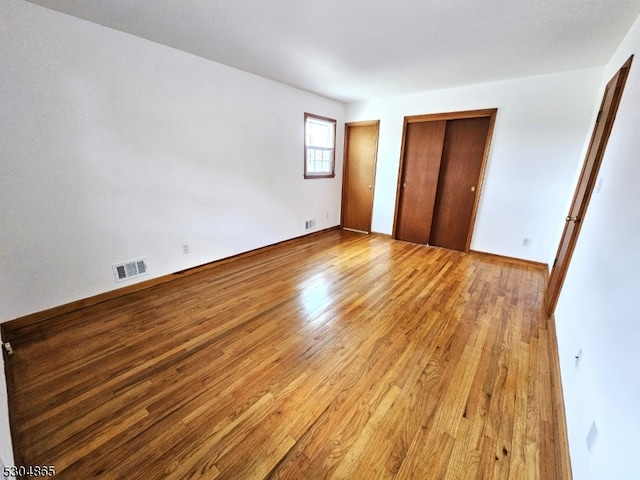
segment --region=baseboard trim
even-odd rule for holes
[[[525,265],[534,266],[540,268],[545,268],[548,272],[548,264],[546,263],[514,257],[506,256],[498,254],[491,253],[472,250],[471,249],[469,253],[492,257],[513,263],[521,264]]]
[[[551,315],[548,319],[547,331],[548,333],[548,344],[550,367],[553,418],[554,424],[554,431],[556,439],[556,459],[557,471],[560,478],[567,480],[572,480],[572,476],[565,408],[561,378],[558,344],[556,329],[555,316]]]
[[[372,231],[371,234],[376,236],[386,238],[392,240],[394,239],[392,235],[390,234],[378,232]]]
[[[307,237],[317,236],[335,230],[340,230],[340,225],[321,230],[278,242],[245,252],[173,273],[154,278],[128,286],[112,290],[82,299],[17,318],[0,324],[0,334],[4,341],[11,341],[12,333],[22,328],[35,325],[41,322],[91,306],[121,297],[187,276],[205,271],[235,260],[252,256],[269,250],[281,245]]]

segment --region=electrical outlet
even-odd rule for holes
[[[596,425],[595,420],[592,424],[590,429],[587,435],[586,440],[588,450],[591,451],[595,445],[595,443],[599,436],[599,432]]]
[[[189,244],[184,244],[182,247],[182,253],[185,254],[189,254],[190,249]]]
[[[529,247],[531,244],[531,239],[529,238],[524,238],[522,244],[525,247]]]

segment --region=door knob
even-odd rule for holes
[[[567,222],[571,221],[572,222],[577,223],[581,220],[577,217],[575,216],[567,216],[566,219]]]
[[[403,184],[403,188],[406,188],[407,185],[405,181]]]
[[[372,185],[369,185],[368,188],[370,191],[372,189]]]

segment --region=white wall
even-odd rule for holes
[[[344,105],[170,48],[18,0],[3,0],[0,9],[1,112],[0,163],[0,223],[2,227],[0,246],[0,322],[116,288],[111,264],[146,256],[152,278],[308,233],[304,228],[305,219],[316,219],[316,230],[340,224],[340,210]],[[336,179],[303,180],[303,115],[305,111],[338,119]],[[183,256],[182,244],[189,244],[191,253]]]
[[[566,215],[566,200],[581,158],[585,138],[588,134],[594,111],[593,102],[600,84],[602,69],[598,68],[550,75],[538,76],[408,96],[380,99],[347,105],[347,121],[381,119],[372,230],[384,233],[392,232],[404,116],[498,107],[498,112],[471,249],[548,263],[553,258],[559,237],[557,222]],[[531,247],[522,247],[524,237],[532,239]]]
[[[304,220],[315,218],[317,230],[340,224],[342,138],[344,105],[194,56],[18,0],[2,0],[0,8],[0,322],[117,288],[110,265],[146,256],[152,278],[305,234]],[[336,179],[303,180],[303,129],[304,111],[338,119]],[[12,465],[4,380],[0,389],[0,461]],[[182,255],[182,245],[189,243],[190,254]]]
[[[0,476],[4,466],[12,466],[14,465],[8,413],[8,404],[3,354],[0,351]]]
[[[640,19],[634,26],[606,68],[598,100],[593,104],[597,109],[605,85],[631,54],[636,54],[600,171],[602,186],[600,192],[593,195],[558,305],[556,316],[564,391],[574,478],[578,480],[598,480],[602,479],[633,480],[640,478],[640,348],[640,250],[638,243],[640,232],[640,107]],[[590,453],[586,445],[586,437],[594,419],[601,433]],[[581,347],[584,357],[577,369],[573,358]]]

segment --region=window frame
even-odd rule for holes
[[[336,144],[337,122],[335,119],[305,112],[304,115],[304,179],[333,178],[335,177],[335,162]],[[309,118],[319,120],[333,125],[333,145],[331,149],[331,160],[330,158],[331,171],[325,171],[317,173],[309,172],[307,168],[308,163],[307,155],[308,151],[307,138],[307,122]]]

